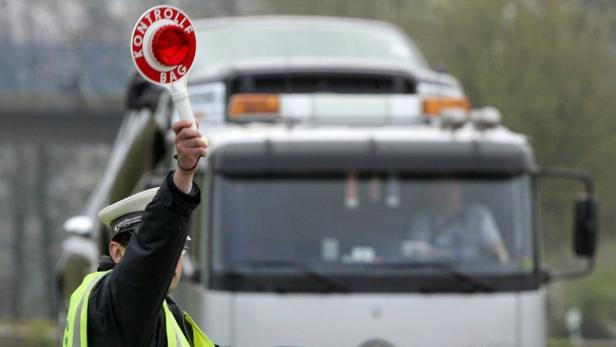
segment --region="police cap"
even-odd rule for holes
[[[152,188],[130,196],[104,208],[98,214],[98,218],[107,228],[110,232],[110,240],[119,234],[126,232],[134,232],[141,221],[142,214],[146,207],[152,200],[156,194],[159,188]]]

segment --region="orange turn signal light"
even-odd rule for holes
[[[468,98],[464,97],[429,97],[423,100],[423,110],[424,114],[431,117],[438,116],[443,110],[451,108],[455,108],[462,109],[466,111],[470,111],[471,106]]]
[[[268,114],[266,115],[278,114],[280,110],[280,100],[278,95],[274,94],[236,94],[231,97],[229,104],[229,118],[239,118],[248,115],[253,115]]]

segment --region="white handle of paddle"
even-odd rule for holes
[[[176,84],[174,83],[171,87],[172,98],[179,116],[180,120],[187,120],[192,122],[192,128],[196,128],[196,124],[194,116],[188,95],[185,80],[181,82]]]

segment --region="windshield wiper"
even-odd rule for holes
[[[449,261],[396,261],[394,262],[385,262],[376,264],[382,266],[389,266],[398,268],[421,269],[435,269],[439,275],[443,275],[460,283],[466,286],[464,289],[465,292],[485,292],[490,293],[495,291],[495,287],[472,275],[458,269]],[[443,291],[449,288],[442,288],[430,285],[423,285],[421,290],[425,292]]]
[[[491,284],[487,283],[480,279],[475,276],[469,274],[455,269],[451,268],[446,270],[445,274],[447,274],[451,277],[464,284],[468,286],[466,292],[474,293],[475,292],[480,292],[491,293],[495,292],[495,288]]]
[[[287,261],[281,260],[258,260],[256,261],[244,261],[233,263],[233,265],[242,266],[247,266],[251,268],[264,267],[274,268],[287,267],[299,270],[304,279],[308,279],[314,282],[326,286],[325,290],[333,292],[349,293],[350,289],[342,282],[317,271],[308,265],[300,262]]]

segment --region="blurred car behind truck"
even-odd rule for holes
[[[550,279],[549,272],[542,268],[536,189],[538,177],[546,175],[581,180],[585,190],[576,203],[576,254],[593,264],[596,211],[592,181],[587,173],[539,169],[527,139],[501,126],[499,113],[491,108],[472,110],[456,78],[431,70],[415,46],[398,28],[385,23],[353,19],[310,17],[252,17],[203,20],[196,24],[200,50],[191,75],[189,93],[201,129],[210,139],[210,155],[201,162],[198,184],[203,188],[202,204],[192,219],[193,252],[185,262],[185,278],[175,296],[218,343],[240,347],[291,346],[545,346],[545,285]],[[174,168],[171,123],[177,119],[168,94],[135,78],[129,92],[129,111],[121,128],[106,171],[83,211],[92,219],[99,209],[134,192],[159,185],[167,170]],[[469,212],[437,215],[454,199]],[[97,224],[94,235],[104,254],[105,234]]]
[[[437,113],[444,106],[469,106],[457,79],[449,75],[431,70],[416,46],[399,28],[386,23],[354,19],[307,17],[249,17],[205,20],[197,24],[198,39],[200,44],[196,62],[191,73],[192,102],[197,107],[196,112],[205,122],[246,121],[242,114],[251,113],[253,117],[269,117],[273,114],[284,114],[289,119],[300,119],[307,117],[313,120],[334,122],[346,117],[353,118],[353,123],[361,122],[361,114],[369,114],[373,110],[360,107],[362,101],[377,101],[390,107],[390,116],[394,118],[400,113]],[[339,107],[332,110],[332,95],[338,96],[335,100]]]

